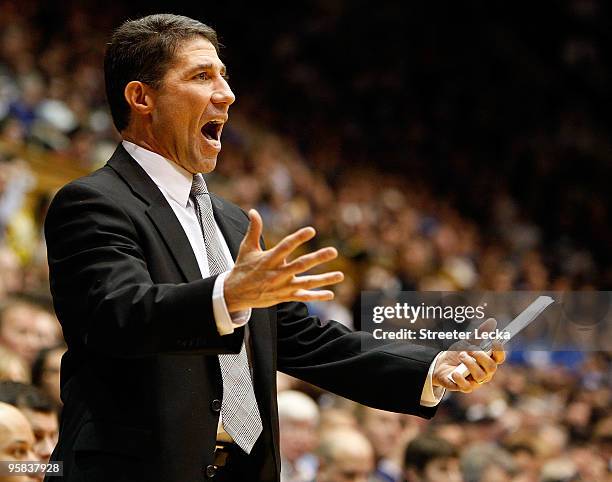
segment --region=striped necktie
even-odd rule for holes
[[[245,344],[243,342],[240,352],[236,354],[226,354],[218,355],[223,383],[223,395],[221,411],[223,426],[227,432],[233,439],[246,453],[250,453],[262,430],[262,423],[254,391]],[[211,201],[204,178],[201,174],[196,174],[193,179],[192,187],[190,196],[193,201],[204,239],[209,267],[211,276],[228,271],[230,267],[224,254],[217,236]]]

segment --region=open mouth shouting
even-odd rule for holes
[[[201,129],[201,133],[206,140],[208,144],[215,148],[220,150],[221,144],[220,139],[225,119],[213,119],[204,124]]]

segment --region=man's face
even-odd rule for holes
[[[58,406],[62,404],[60,393],[60,372],[62,356],[65,350],[63,349],[57,349],[49,353],[46,357],[44,364],[41,384],[42,382],[42,387],[47,394],[51,396]]]
[[[379,457],[389,457],[398,444],[402,429],[401,422],[401,415],[396,413],[388,412],[382,410],[367,408],[364,430],[370,440],[375,451]]]
[[[281,453],[283,457],[287,459],[291,462],[295,462],[300,457],[314,449],[317,441],[316,427],[316,423],[311,421],[282,420],[280,424]]]
[[[224,124],[227,120],[229,107],[234,101],[235,97],[225,78],[225,67],[219,58],[213,45],[203,37],[197,37],[182,43],[177,50],[173,61],[167,71],[160,87],[153,94],[155,102],[151,120],[152,134],[158,145],[159,153],[193,174],[210,172],[215,168],[217,156],[221,148],[220,136]]]
[[[372,455],[366,456],[359,454],[342,454],[344,455],[322,467],[317,478],[320,482],[367,482],[374,468],[374,463]]]
[[[27,363],[32,363],[40,348],[40,339],[35,318],[36,311],[26,306],[16,306],[13,308],[9,308],[5,311],[0,328],[0,341],[23,358]]]
[[[0,461],[13,462],[36,461],[37,459],[33,451],[34,438],[31,427],[26,419],[20,412],[16,410],[2,410],[2,420],[0,424]],[[26,482],[36,480],[35,476],[6,476],[0,475],[0,482]]]
[[[51,347],[56,345],[61,341],[62,337],[61,327],[58,321],[52,314],[42,310],[41,310],[35,314],[35,320],[39,338],[39,347],[44,348]]]
[[[23,408],[22,411],[30,423],[34,434],[35,440],[33,448],[38,460],[44,463],[48,462],[58,440],[58,429],[59,431],[57,416],[53,413],[41,412]]]
[[[429,462],[425,467],[423,480],[427,482],[434,482],[443,480],[449,482],[461,482],[462,476],[460,471],[459,460],[455,457],[450,457],[446,458],[437,458]]]

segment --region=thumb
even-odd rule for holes
[[[248,213],[249,220],[250,222],[248,227],[247,232],[241,244],[241,251],[244,247],[249,250],[259,250],[260,246],[259,241],[262,233],[263,227],[263,222],[261,217],[259,213],[254,209],[250,209]]]
[[[495,330],[497,326],[497,321],[493,318],[489,318],[481,324],[477,329],[478,334],[487,333],[491,332]]]

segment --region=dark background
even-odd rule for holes
[[[323,147],[339,151],[346,163],[374,165],[408,175],[415,184],[426,183],[439,194],[451,199],[464,214],[486,223],[493,193],[507,192],[519,202],[523,215],[543,227],[548,242],[570,242],[593,251],[602,264],[610,262],[609,191],[612,161],[610,138],[611,33],[609,3],[593,1],[522,2],[406,2],[347,0],[281,2],[172,2],[131,2],[130,6],[96,7],[106,14],[95,20],[110,27],[147,13],[169,11],[190,15],[216,28],[225,47],[221,53],[230,70],[231,84],[238,97],[237,107],[259,121],[294,138],[306,156]],[[42,24],[62,23],[61,9],[49,2],[39,11]]]

